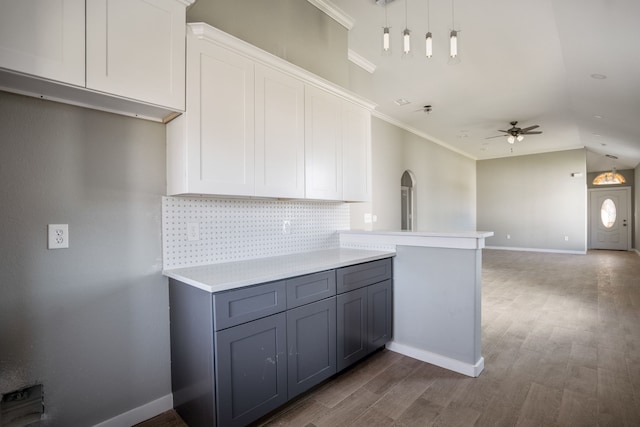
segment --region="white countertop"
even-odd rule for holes
[[[494,232],[482,231],[444,232],[412,231],[403,231],[397,230],[383,231],[349,230],[339,231],[341,245],[357,244],[372,245],[398,245],[413,246],[432,247],[456,249],[480,249],[484,247],[484,239],[494,235]]]
[[[192,267],[167,270],[162,271],[164,275],[209,292],[213,293],[261,283],[284,279],[336,268],[395,256],[395,252],[354,249],[337,248],[331,249],[280,256]]]

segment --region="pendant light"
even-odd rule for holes
[[[387,6],[386,2],[384,6],[385,10],[385,25],[383,28],[383,36],[382,51],[384,55],[390,55],[391,53],[390,32],[390,28],[388,24],[387,7]]]
[[[456,58],[458,54],[458,46],[457,37],[458,31],[455,30],[454,7],[454,0],[452,0],[452,29],[450,35],[450,57],[452,58]]]
[[[427,32],[425,38],[425,53],[427,58],[431,58],[433,54],[432,34],[430,31],[430,0],[427,0]]]
[[[411,46],[410,31],[408,28],[408,0],[405,0],[405,28],[403,31],[403,57],[405,58],[410,56],[411,50]]]

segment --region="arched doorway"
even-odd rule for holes
[[[412,172],[408,170],[405,170],[401,178],[401,230],[406,230],[410,231],[415,229],[415,217],[414,213],[415,199],[415,180]]]

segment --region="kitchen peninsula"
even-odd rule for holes
[[[476,378],[483,370],[484,360],[481,354],[481,289],[482,249],[485,245],[485,238],[492,236],[494,232],[454,232],[450,233],[391,231],[353,231],[340,231],[340,243],[341,247],[366,248],[384,248],[395,251],[393,266],[394,280],[393,310],[394,314],[393,340],[386,345],[391,350]]]

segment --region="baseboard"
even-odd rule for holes
[[[631,249],[636,252],[636,254],[640,256],[640,249],[639,249],[633,248],[635,249]]]
[[[121,414],[95,425],[95,427],[129,427],[156,416],[173,408],[173,398],[172,394],[169,394],[160,398]]]
[[[516,251],[535,252],[552,253],[573,254],[585,255],[588,251],[579,251],[567,250],[551,249],[531,248],[515,247],[493,246],[485,246],[485,249],[501,250]]]
[[[484,368],[484,358],[480,356],[480,360],[475,365],[466,363],[424,350],[391,341],[386,346],[387,349],[434,365],[456,372],[472,377],[478,377]]]

